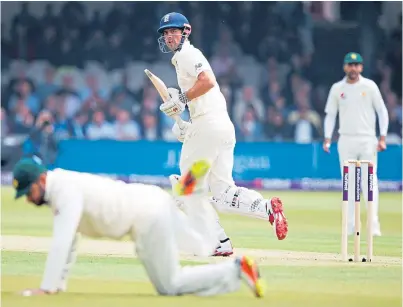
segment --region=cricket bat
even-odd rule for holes
[[[145,73],[151,81],[161,97],[164,102],[168,101],[171,97],[165,84],[162,80],[147,69],[144,70]],[[179,115],[174,115],[176,116],[172,116],[177,123],[180,129],[183,129],[184,125],[184,122]]]

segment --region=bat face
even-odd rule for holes
[[[162,80],[149,71],[150,70],[145,69],[144,71],[151,81],[159,93],[164,102],[166,102],[170,97],[169,93],[165,84]]]

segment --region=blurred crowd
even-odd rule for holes
[[[186,15],[192,24],[191,41],[204,52],[209,59],[228,104],[229,113],[236,127],[238,141],[291,141],[299,143],[309,143],[323,138],[323,127],[324,108],[330,86],[321,84],[311,60],[315,53],[312,30],[312,15],[301,2],[172,2],[166,2],[156,5],[152,2],[115,2],[110,11],[105,14],[96,11],[89,18],[84,4],[75,1],[66,3],[57,15],[49,3],[42,18],[36,18],[30,14],[29,2],[21,2],[21,12],[14,17],[10,25],[2,24],[2,59],[2,90],[1,135],[30,133],[44,126],[56,140],[73,138],[135,140],[176,140],[171,132],[172,121],[159,111],[160,97],[139,68],[162,62],[169,66],[170,58],[159,51],[156,30],[160,19],[166,12],[179,11]],[[400,142],[402,133],[401,27],[386,36],[373,76],[369,76],[380,86],[390,117],[390,142]],[[172,78],[170,86],[177,84]]]

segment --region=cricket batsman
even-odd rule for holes
[[[239,289],[242,278],[258,298],[264,294],[257,266],[253,260],[246,256],[215,264],[180,267],[178,246],[182,244],[177,234],[186,235],[193,234],[191,242],[196,242],[201,255],[208,256],[216,247],[215,215],[209,216],[201,200],[206,199],[206,205],[211,208],[206,195],[200,187],[209,168],[208,162],[200,161],[194,163],[181,181],[176,186],[177,193],[183,197],[187,206],[192,208],[188,216],[178,209],[172,196],[157,186],[138,184],[130,184],[95,175],[59,169],[50,171],[33,159],[25,158],[18,162],[13,171],[13,184],[16,190],[16,198],[26,195],[28,201],[39,207],[45,205],[52,210],[54,217],[53,236],[41,285],[38,289],[26,289],[22,294],[26,296],[53,294],[67,290],[67,277],[71,268],[75,261],[78,238],[80,234],[92,237],[105,237],[117,240],[128,234],[136,243],[135,248],[138,256],[144,266],[150,280],[159,294],[172,296],[190,294],[209,296],[233,292]]]
[[[351,52],[344,56],[344,67],[345,77],[340,81],[332,85],[328,98],[325,110],[326,116],[324,122],[324,133],[325,139],[323,145],[324,151],[330,152],[331,139],[335,125],[337,113],[339,116],[339,131],[338,150],[341,173],[343,168],[343,164],[345,160],[370,160],[374,163],[373,192],[374,215],[372,218],[374,236],[380,236],[381,234],[378,214],[379,208],[379,192],[378,181],[376,173],[377,169],[377,152],[386,150],[385,138],[387,134],[389,121],[387,110],[378,87],[375,82],[362,76],[363,66],[363,59],[361,55],[355,52]],[[349,235],[353,234],[354,224],[354,203],[349,201],[348,218],[348,223]],[[362,175],[362,187],[365,200],[367,201],[368,190],[368,176]],[[378,117],[380,136],[378,141],[376,135],[376,113]],[[351,194],[348,199],[354,199]],[[348,185],[353,186],[352,181]],[[367,170],[363,167],[363,172]],[[354,189],[349,189],[353,193]]]
[[[211,169],[206,179],[213,196],[212,203],[217,210],[251,215],[267,219],[275,225],[277,237],[280,241],[286,237],[288,230],[288,225],[284,214],[281,200],[277,196],[267,200],[263,198],[261,194],[255,191],[236,186],[232,177],[232,171],[234,162],[235,130],[227,111],[226,102],[209,63],[200,50],[194,47],[190,42],[191,27],[186,17],[179,13],[171,12],[162,17],[158,31],[161,35],[158,40],[160,49],[163,53],[174,53],[171,62],[175,68],[180,91],[174,88],[168,88],[171,98],[160,106],[160,110],[169,116],[181,115],[187,104],[191,118],[182,129],[175,123],[172,129],[179,141],[183,142],[180,160],[180,170],[182,177],[194,162],[201,159],[207,159],[211,165]],[[224,230],[220,225],[217,214],[217,241],[218,247],[213,255],[220,256],[227,256],[233,253],[232,245]],[[170,180],[173,185],[179,180],[179,175],[171,175]]]

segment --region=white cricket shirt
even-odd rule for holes
[[[53,291],[57,289],[66,277],[72,252],[75,248],[76,237],[77,233],[93,237],[105,237],[117,239],[129,234],[134,238],[136,232],[148,229],[153,216],[160,210],[159,206],[166,205],[170,198],[169,194],[156,186],[137,184],[130,184],[95,175],[57,169],[47,173],[45,199],[50,206],[54,214],[53,236],[42,282],[41,289]]]
[[[378,87],[372,80],[360,76],[359,81],[354,84],[347,84],[346,77],[332,86],[330,91],[325,109],[327,115],[325,120],[325,138],[331,138],[334,127],[334,120],[339,112],[339,134],[349,136],[376,136],[376,112],[379,118],[380,134],[386,136],[388,128],[388,115],[387,110]],[[327,124],[326,122],[333,122],[332,124]]]
[[[204,71],[212,71],[210,64],[200,50],[191,45],[189,41],[186,41],[183,45],[180,51],[176,52],[171,61],[175,68],[177,76],[178,84],[182,92],[185,92],[194,86],[200,73]],[[190,115],[192,119],[203,115],[207,115],[211,116],[225,114],[228,116],[226,102],[224,97],[217,82],[216,85],[205,94],[192,100],[188,104]]]

